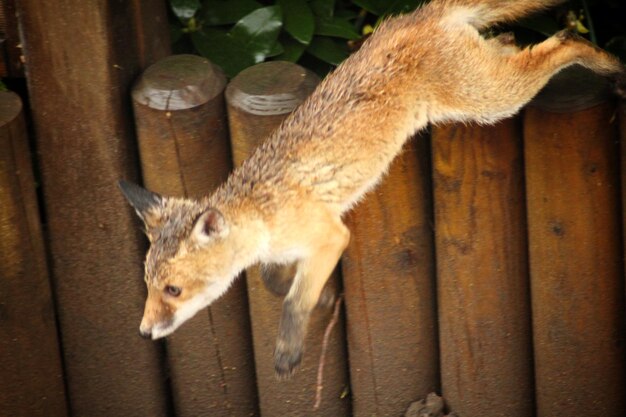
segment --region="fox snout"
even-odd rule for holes
[[[166,336],[175,330],[174,321],[175,309],[171,305],[164,303],[156,293],[150,291],[146,300],[143,317],[139,327],[139,332],[141,336],[147,339],[157,339]]]
[[[152,337],[152,332],[151,328],[145,328],[141,326],[140,325],[139,332],[140,336],[143,338],[147,339],[151,339]]]
[[[139,333],[141,337],[154,340],[164,337],[170,334],[179,326],[174,325],[174,320],[170,318],[161,319],[156,321],[148,315],[144,314],[144,316],[141,322],[139,329]]]

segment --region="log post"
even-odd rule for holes
[[[0,286],[0,383],[0,402],[3,414],[16,417],[63,417],[67,416],[66,401],[54,308],[48,275],[28,143],[20,97],[10,92],[0,92]]]
[[[208,195],[226,179],[232,166],[223,91],[226,85],[226,80],[221,70],[202,57],[190,55],[177,55],[163,59],[146,70],[133,89],[133,103],[144,184],[148,189],[164,195],[197,198]],[[257,397],[245,280],[237,280],[225,295],[204,311],[199,313],[167,339],[167,349],[176,415],[182,417],[192,417],[204,415],[232,417],[246,417],[257,414]]]
[[[165,375],[163,371],[160,345],[140,338],[138,332],[145,296],[142,261],[146,248],[138,220],[116,185],[120,178],[137,179],[137,169],[131,117],[130,89],[132,80],[144,65],[168,53],[167,25],[148,25],[148,21],[167,22],[164,4],[161,0],[133,0],[124,2],[68,0],[49,2],[25,0],[16,3],[22,32],[27,77],[41,170],[54,288],[56,292],[71,415],[75,417],[146,416],[167,416],[170,407]]]
[[[317,370],[325,328],[331,318],[332,308],[316,310],[312,316],[306,341],[307,349],[302,362],[294,376],[289,381],[277,381],[274,372],[273,354],[282,304],[282,299],[273,295],[263,287],[258,267],[246,270],[261,413],[264,417],[293,416],[318,416],[340,417],[349,415],[349,401],[340,397],[347,384],[347,367],[346,363],[343,326],[336,326],[326,354],[323,399],[321,406],[317,411],[313,410],[315,399]],[[310,72],[294,64],[283,62],[266,62],[243,71],[231,81],[226,90],[226,95],[234,161],[237,166],[266,138],[293,109],[309,95],[318,83],[318,78]]]
[[[624,238],[621,243],[624,245],[624,269],[626,269],[626,100],[621,100],[619,107],[619,114],[620,148],[621,159],[620,164],[620,170],[622,174],[622,230]]]
[[[354,417],[401,415],[410,403],[439,388],[439,362],[437,337],[432,218],[432,200],[430,184],[430,149],[427,137],[417,136],[406,147],[400,156],[393,162],[389,172],[380,185],[365,198],[349,216],[348,222],[352,236],[342,262],[347,311],[351,385]]]
[[[484,127],[455,124],[433,128],[433,151],[438,297],[443,395],[453,411],[461,415],[473,416],[532,417],[534,413],[532,377],[532,356],[523,173],[520,127],[517,119],[508,119],[494,126]]]
[[[577,68],[560,74],[526,111],[524,122],[531,283],[536,384],[538,417],[561,415],[593,415],[615,417],[626,415],[624,351],[624,274],[622,259],[619,190],[619,157],[614,104],[607,100],[603,80]]]

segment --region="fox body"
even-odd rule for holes
[[[223,294],[241,271],[257,262],[266,265],[267,286],[286,293],[278,334],[274,360],[278,375],[288,376],[300,361],[308,321],[328,278],[348,244],[350,234],[341,217],[378,182],[407,139],[429,123],[452,121],[491,123],[516,113],[561,69],[577,63],[596,72],[619,79],[623,88],[625,70],[617,59],[568,32],[560,32],[532,48],[518,49],[509,34],[486,40],[478,31],[497,22],[510,21],[561,2],[557,0],[434,0],[413,13],[386,20],[361,47],[321,83],[311,96],[242,164],[214,194],[199,201],[161,196],[126,182],[120,182],[122,190],[144,222],[151,245],[144,265],[148,296],[139,332],[154,339],[171,334],[177,327]],[[278,285],[277,265],[295,266],[294,278],[288,285]]]

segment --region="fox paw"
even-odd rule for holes
[[[277,377],[282,380],[289,379],[302,361],[302,349],[298,348],[288,350],[284,350],[277,347],[274,353],[275,372]]]

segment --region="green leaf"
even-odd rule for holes
[[[322,18],[317,20],[315,34],[318,35],[336,37],[352,40],[357,39],[360,37],[353,25],[347,19],[335,17],[331,19],[326,19]]]
[[[558,22],[554,19],[549,16],[545,15],[536,15],[536,16],[518,21],[517,25],[524,28],[529,29],[542,34],[546,36],[550,36],[560,30],[561,28]]]
[[[179,39],[180,40],[183,34],[182,28],[179,26],[174,24],[170,24],[169,29],[170,27],[170,40],[172,44],[176,43]]]
[[[262,7],[261,4],[253,0],[205,0],[203,3],[202,9],[199,14],[206,25],[219,25],[234,24],[245,16],[257,9]]]
[[[301,43],[296,41],[290,37],[285,35],[286,36],[281,37],[281,44],[283,48],[283,52],[279,55],[275,56],[275,59],[278,60],[294,62],[298,61],[304,52],[307,46]]]
[[[388,4],[389,4],[387,0],[352,0],[355,4],[361,7],[369,12],[379,16],[385,13],[388,8]]]
[[[334,15],[335,7],[335,0],[312,0],[309,4],[315,15],[321,17],[330,18]]]
[[[335,65],[339,65],[349,55],[346,47],[331,39],[326,37],[318,37],[316,36],[310,44],[306,51],[315,57],[325,62]]]
[[[387,8],[384,13],[386,15],[393,15],[410,12],[410,11],[414,10],[419,6],[425,2],[425,0],[394,0]]]
[[[281,8],[284,16],[285,30],[295,39],[303,44],[308,45],[312,39],[315,25],[313,13],[306,0],[278,0],[278,4]]]
[[[276,41],[282,25],[281,9],[277,5],[260,8],[245,16],[230,30],[229,35],[241,45],[249,55],[253,57],[255,63],[262,62],[270,52]]]
[[[278,41],[274,43],[274,44],[270,50],[267,55],[267,58],[275,57],[280,55],[284,53],[284,48],[282,44]]]
[[[215,29],[206,28],[201,31],[191,33],[191,38],[194,46],[200,54],[222,68],[227,76],[232,78],[242,70],[255,64],[253,56],[248,53],[245,48],[228,34]]]
[[[199,9],[200,9],[201,5],[199,0],[170,0],[170,3],[172,10],[177,17],[182,20],[186,20],[192,18]]]

